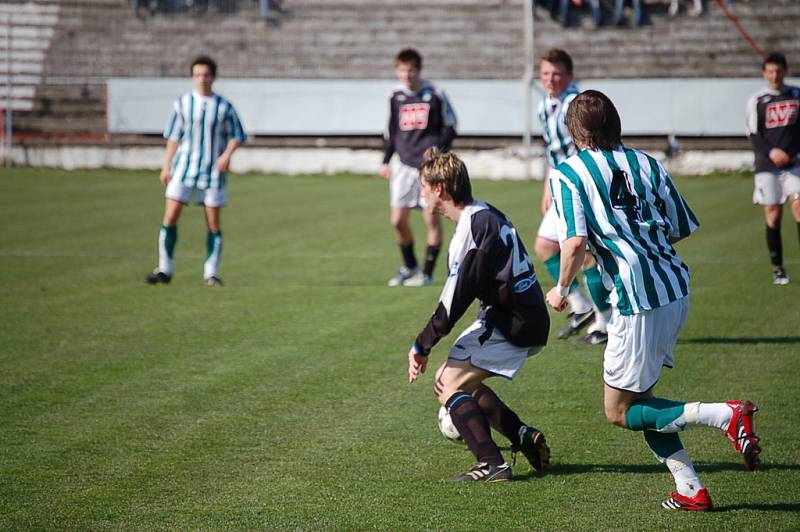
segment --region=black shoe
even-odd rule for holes
[[[582,340],[585,343],[591,345],[598,345],[607,343],[608,339],[608,334],[604,332],[598,331],[592,331],[585,336]]]
[[[146,276],[145,282],[149,284],[160,284],[158,283],[168,284],[171,280],[171,276],[166,274],[163,272],[156,270]]]
[[[485,481],[490,482],[507,481],[512,478],[512,471],[510,466],[506,463],[496,466],[483,463],[478,463],[469,470],[464,473],[451,478],[454,481]]]
[[[205,280],[206,284],[211,287],[220,287],[224,286],[222,279],[214,275],[211,276],[206,279]]]
[[[565,339],[578,333],[584,327],[593,321],[594,317],[594,311],[591,309],[583,314],[569,313],[567,317],[567,322],[565,326],[558,334],[558,339]]]
[[[543,433],[534,427],[523,427],[520,436],[520,444],[512,446],[512,452],[515,453],[521,451],[534,469],[538,471],[549,467],[550,451]]]

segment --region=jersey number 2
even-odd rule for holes
[[[501,240],[508,246],[512,247],[513,251],[513,260],[512,273],[515,278],[530,270],[530,260],[526,253],[522,252],[519,243],[515,228],[505,225],[503,225],[500,231]]]

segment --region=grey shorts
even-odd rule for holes
[[[511,344],[496,328],[489,326],[482,320],[475,320],[458,338],[451,349],[448,358],[455,360],[468,361],[471,365],[488,373],[501,376],[511,380],[523,366],[528,357],[536,354],[542,350],[544,346],[522,347]]]
[[[398,165],[392,169],[390,180],[390,206],[393,208],[425,208],[425,202],[421,195],[421,186],[419,173],[418,169],[406,165],[402,163],[398,163]]]
[[[786,169],[772,172],[771,171],[755,173],[755,184],[753,196],[753,203],[761,205],[783,205],[789,197],[795,194],[800,194],[800,165]]]

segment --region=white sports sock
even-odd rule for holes
[[[579,284],[568,294],[567,298],[571,311],[577,314],[584,314],[593,308],[583,288]]]
[[[706,403],[694,402],[685,404],[683,417],[686,423],[706,426],[715,427],[721,430],[726,430],[733,416],[733,409],[725,403]]]
[[[594,320],[587,330],[588,333],[594,332],[598,332],[607,333],[607,329],[608,321],[610,317],[611,313],[611,308],[603,312],[599,311],[595,305],[594,308]]]
[[[159,233],[158,248],[159,253],[158,270],[159,271],[171,276],[173,272],[173,260],[167,251],[166,242],[166,229],[162,227]]]
[[[676,491],[683,496],[694,497],[703,486],[693,467],[693,463],[684,449],[681,449],[666,459],[666,464],[673,476],[676,486]]]

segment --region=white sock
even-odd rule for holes
[[[166,230],[162,228],[159,233],[158,248],[159,254],[158,271],[159,271],[171,276],[173,272],[173,260],[168,254],[166,246]]]
[[[582,287],[578,283],[577,287],[568,294],[567,299],[572,312],[578,314],[584,314],[593,308],[592,304],[589,300]]]
[[[703,486],[695,471],[691,460],[685,450],[681,449],[666,459],[666,464],[673,476],[676,486],[676,491],[683,496],[694,497]]]
[[[733,416],[733,409],[725,403],[704,403],[694,402],[685,404],[683,417],[686,423],[706,426],[715,427],[721,430],[726,430]]]
[[[594,310],[595,312],[594,316],[594,320],[587,330],[588,333],[594,332],[598,332],[607,333],[607,329],[608,321],[610,317],[611,313],[611,308],[603,312],[599,311],[595,305]]]

